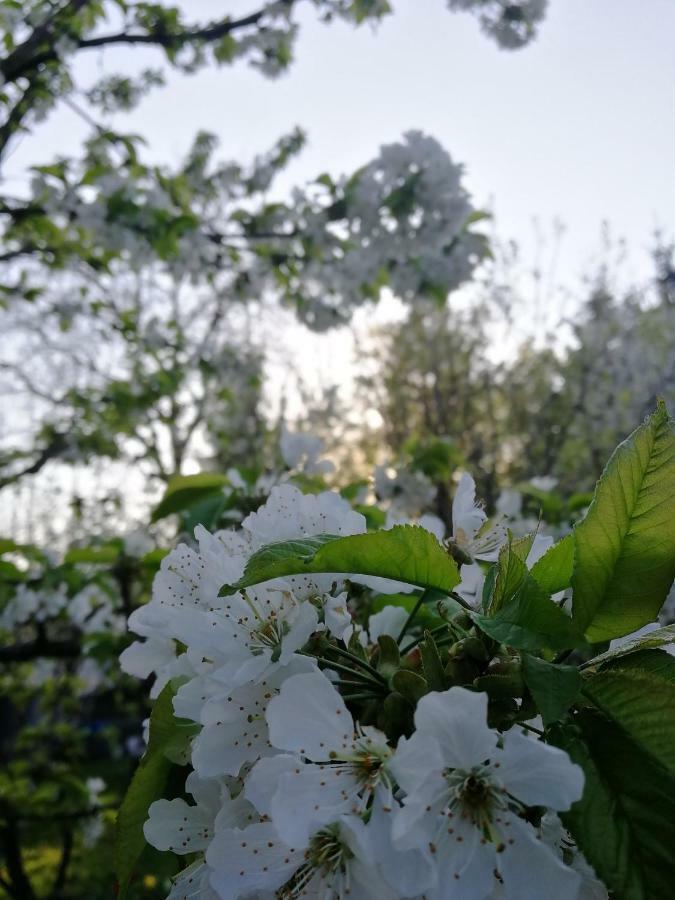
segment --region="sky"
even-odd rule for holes
[[[408,129],[421,129],[437,138],[456,161],[464,163],[466,183],[476,205],[494,212],[498,236],[519,242],[524,260],[535,262],[541,233],[550,236],[555,219],[567,226],[555,267],[555,278],[571,284],[588,272],[601,247],[601,223],[609,221],[613,236],[625,238],[630,251],[624,274],[628,283],[650,276],[649,249],[655,228],[675,238],[675,46],[675,1],[667,0],[553,0],[537,40],[519,52],[503,52],[481,32],[473,16],[448,12],[444,0],[392,0],[395,12],[377,28],[319,24],[310,3],[304,2],[295,62],[285,76],[270,82],[244,64],[218,69],[209,67],[194,76],[170,75],[168,86],[151,94],[132,115],[117,117],[111,124],[146,135],[149,155],[172,164],[182,159],[198,129],[217,133],[224,156],[242,161],[264,151],[297,124],[309,133],[308,145],[283,176],[283,189],[327,171],[335,175],[354,170],[374,156],[381,144],[397,140]],[[318,388],[338,381],[347,392],[354,373],[352,336],[344,331],[316,337],[291,324],[269,336],[273,384],[286,386],[290,367]],[[15,145],[4,175],[7,190],[20,189],[28,165],[49,161],[56,153],[76,154],[89,129],[64,105]],[[90,83],[104,73],[160,65],[162,57],[153,50],[120,48],[112,52],[86,54],[78,64],[81,81]],[[190,19],[215,18],[226,12],[249,12],[256,0],[185,0],[183,5]],[[395,301],[356,318],[359,329],[402,313]]]
[[[378,27],[319,23],[310,3],[303,4],[296,59],[288,74],[270,82],[244,64],[217,69],[209,67],[194,76],[170,75],[168,87],[153,92],[134,113],[115,119],[115,124],[147,135],[151,155],[175,163],[184,155],[198,129],[217,133],[224,156],[243,160],[263,151],[295,124],[309,132],[308,146],[282,177],[281,188],[306,181],[326,170],[334,175],[354,170],[375,155],[380,144],[396,141],[405,130],[420,129],[436,137],[466,170],[466,183],[477,206],[493,211],[498,235],[519,242],[524,260],[534,260],[546,234],[550,253],[554,220],[566,226],[556,263],[556,277],[569,284],[588,271],[601,246],[601,223],[608,222],[615,237],[625,239],[630,250],[625,270],[626,281],[638,281],[650,275],[649,250],[655,228],[675,237],[675,46],[675,1],[663,0],[552,0],[536,41],[517,53],[500,50],[481,30],[473,15],[449,13],[443,0],[391,0],[395,12]],[[18,180],[28,163],[43,161],[57,152],[74,152],[88,129],[71,111],[63,107],[14,149],[7,175]],[[317,338],[294,332],[290,337],[290,353],[302,346],[306,369],[339,380],[349,366],[352,346],[346,333]],[[79,66],[84,82],[108,72],[158,65],[161,56],[145,47],[88,53]],[[196,19],[250,11],[254,0],[192,0],[183,3],[187,16]],[[380,318],[400,312],[391,301],[375,317]]]

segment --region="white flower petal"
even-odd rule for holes
[[[207,851],[206,858],[213,871],[211,885],[223,900],[247,897],[259,890],[274,890],[282,886],[304,859],[304,848],[290,848],[281,841],[271,823],[259,823],[244,829],[226,829],[217,833]]]
[[[148,811],[149,816],[144,825],[143,832],[148,843],[160,850],[165,851],[169,850],[177,854],[186,854],[203,850],[207,847],[213,834],[213,818],[210,811],[197,806],[190,806],[183,800],[178,798],[173,800],[159,800],[152,803]]]
[[[343,767],[328,765],[310,765],[300,763],[295,767],[288,770],[279,777],[276,790],[272,798],[271,807],[272,820],[280,836],[290,846],[307,843],[312,832],[334,821],[342,815],[354,811],[355,799],[359,791],[359,785],[354,775]]]
[[[397,638],[403,626],[408,618],[408,612],[405,608],[398,606],[388,605],[378,612],[370,616],[367,627],[371,643],[375,643],[381,635],[386,635]]]
[[[494,868],[496,853],[494,845],[484,840],[480,831],[474,826],[462,819],[453,819],[450,833],[446,832],[436,848],[434,855],[437,865],[437,884],[429,893],[429,900],[446,900],[450,897],[454,900],[485,900],[494,884]]]
[[[318,762],[327,760],[331,751],[338,751],[350,746],[354,736],[354,723],[344,701],[328,679],[319,672],[306,674],[294,675],[282,684],[279,695],[271,700],[266,713],[271,743],[279,749],[291,751]]]
[[[476,533],[486,520],[487,516],[481,507],[477,506],[475,500],[475,482],[471,475],[465,472],[461,477],[454,496],[452,506],[453,537],[460,542],[471,540]]]
[[[263,756],[274,752],[268,740],[268,731],[264,720],[255,720],[243,727],[240,722],[223,722],[205,726],[193,742],[192,763],[199,774],[205,776],[230,775],[235,777],[246,762],[254,762]]]
[[[567,753],[562,750],[525,735],[516,726],[503,736],[503,749],[498,755],[500,766],[499,776],[508,792],[529,806],[538,805],[561,811],[568,810],[573,803],[581,798],[584,785],[584,777],[582,769],[571,761]]]
[[[454,687],[442,693],[433,692],[426,695],[419,701],[415,714],[415,724],[420,737],[424,736],[437,739],[446,765],[453,767],[469,768],[490,757],[497,743],[496,733],[487,727],[487,694],[470,691],[460,687]]]
[[[255,807],[261,815],[271,817],[271,809],[272,799],[276,791],[279,780],[282,775],[298,767],[298,761],[297,757],[285,754],[263,758],[254,766],[246,780],[245,789],[245,796]]]
[[[581,882],[579,874],[564,864],[554,851],[538,837],[533,828],[514,815],[507,815],[508,827],[504,829],[504,835],[508,835],[503,851],[498,856],[498,866],[503,879],[505,896],[511,900],[542,900],[542,886],[546,885],[546,900],[576,900]]]

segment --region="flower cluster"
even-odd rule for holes
[[[212,533],[198,526],[196,548],[181,544],[164,559],[149,603],[132,614],[129,627],[144,638],[123,652],[122,667],[143,677],[156,672],[155,695],[170,682],[174,713],[190,735],[185,755],[192,768],[182,796],[154,801],[144,827],[146,840],[158,849],[189,857],[190,864],[176,878],[169,899],[322,898],[465,900],[540,900],[542,882],[555,900],[588,897],[576,858],[583,860],[555,817],[581,798],[585,777],[566,753],[517,726],[499,730],[489,724],[488,694],[458,685],[414,697],[420,650],[395,649],[404,634],[420,633],[404,609],[390,605],[374,615],[362,614],[364,593],[383,595],[414,587],[357,575],[307,574],[284,576],[220,597],[220,588],[239,581],[252,554],[269,544],[321,535],[357,535],[366,531],[365,519],[336,493],[304,495],[289,483],[274,487],[266,504],[243,520],[241,530]],[[465,475],[458,488],[448,551],[462,552],[469,568],[494,551],[506,537],[502,529],[485,530],[485,515],[476,504],[474,482]],[[312,458],[313,446],[296,450]],[[393,681],[387,666],[395,656]]]

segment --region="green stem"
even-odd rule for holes
[[[439,634],[450,631],[453,641],[456,637],[453,626],[449,623],[443,625],[435,627],[427,632],[434,638]],[[419,636],[421,637],[416,638],[400,650],[401,655],[403,656],[415,647],[425,639],[425,635]]]
[[[356,655],[336,645],[330,645],[328,649],[328,653],[334,653],[348,660],[381,682],[385,683],[384,679],[376,669],[367,662]]]
[[[400,644],[403,638],[413,622],[419,610],[425,601],[429,592],[426,590],[422,592],[414,607],[408,616],[397,638],[397,644]]]
[[[319,665],[323,665],[324,668],[330,668],[340,672],[344,672],[355,678],[359,678],[363,686],[375,686],[380,692],[386,685],[385,679],[376,680],[366,672],[360,672],[338,662],[321,657],[316,659]]]
[[[528,730],[540,736],[544,735],[543,731],[534,727],[523,722],[519,722],[519,726]]]
[[[366,701],[379,700],[381,695],[376,695],[372,693],[360,692],[362,693],[346,694],[342,695],[344,700],[353,702],[358,701]]]
[[[466,610],[472,612],[474,611],[472,606],[459,595],[453,591],[449,592],[449,596],[457,602],[461,606]]]

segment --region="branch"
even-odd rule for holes
[[[64,6],[56,9],[40,26],[36,27],[25,41],[14,49],[6,59],[0,62],[0,70],[6,82],[13,82],[28,68],[34,68],[36,64],[33,64],[34,54],[43,42],[55,39],[62,32],[58,21],[62,14],[74,15],[91,2],[91,0],[70,0]],[[53,52],[52,60],[58,57]]]
[[[57,433],[40,454],[35,461],[25,468],[11,475],[0,477],[0,490],[16,482],[25,476],[38,473],[46,464],[50,460],[54,458],[58,458],[66,448],[66,444],[65,435]]]
[[[74,842],[72,829],[65,829],[63,836],[63,841],[61,854],[57,873],[49,896],[54,900],[60,896],[66,880],[67,872],[71,859]]]
[[[0,128],[0,157],[3,155],[6,148],[13,135],[21,128],[21,124],[24,118],[30,110],[32,105],[33,96],[41,85],[38,80],[30,81],[30,82],[21,96],[14,105],[5,122]]]
[[[191,42],[210,43],[235,31],[255,25],[268,13],[268,8],[264,7],[239,19],[226,18],[202,27],[192,27],[172,33],[158,29],[138,34],[121,32],[89,38],[81,38],[76,41],[78,49],[93,49],[116,45],[152,45],[172,49]],[[28,58],[23,58],[18,62],[12,59],[17,51],[0,64],[0,71],[4,76],[6,81],[14,81],[28,70],[34,69],[40,65],[58,59],[56,52],[51,48]],[[290,8],[296,0],[283,0]]]
[[[58,659],[70,659],[77,658],[81,652],[81,646],[78,640],[51,641],[44,637],[39,637],[33,641],[0,647],[0,664],[4,663],[25,662],[44,657]]]
[[[7,817],[7,826],[3,828],[0,834],[6,862],[6,870],[10,880],[11,892],[18,900],[35,900],[35,895],[31,884],[24,869],[21,847],[19,839],[19,826],[15,818],[10,813]]]

